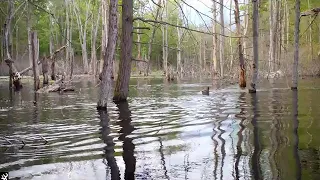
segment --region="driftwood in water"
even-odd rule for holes
[[[39,93],[43,93],[58,92],[71,92],[75,91],[74,86],[73,88],[70,84],[71,80],[66,82],[65,81],[65,77],[63,74],[62,78],[56,81],[51,85],[44,87],[43,88],[38,90],[37,92]]]

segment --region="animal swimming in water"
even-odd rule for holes
[[[202,95],[209,95],[209,87],[205,88],[207,89],[202,90]]]

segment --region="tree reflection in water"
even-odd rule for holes
[[[110,124],[109,126],[110,120],[107,111],[99,111],[99,115],[100,121],[102,139],[106,145],[105,149],[104,147],[105,153],[105,157],[107,161],[107,165],[108,165],[111,171],[111,179],[114,180],[119,180],[120,178],[120,173],[119,168],[116,161],[115,156],[115,152],[114,150],[115,144],[113,141],[113,137],[110,136],[111,131]],[[108,176],[108,171],[107,174]]]
[[[123,152],[122,156],[125,163],[125,179],[128,180],[135,179],[134,177],[136,166],[136,159],[134,155],[134,152],[135,146],[132,141],[133,141],[133,139],[127,136],[129,135],[134,131],[134,127],[131,123],[131,112],[129,108],[128,102],[119,102],[121,103],[117,103],[117,105],[119,113],[119,120],[121,120],[117,123],[119,124],[121,128],[119,132],[120,136],[119,135],[119,140],[123,142]]]

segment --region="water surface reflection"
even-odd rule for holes
[[[234,85],[225,87],[216,85],[209,96],[202,96],[200,90],[214,83],[208,81],[182,80],[178,83],[165,83],[160,79],[132,79],[130,86],[130,97],[127,103],[109,104],[108,111],[96,111],[97,88],[94,88],[95,83],[79,81],[74,84],[78,91],[74,93],[32,95],[32,86],[27,86],[19,93],[14,92],[11,98],[7,86],[0,86],[0,130],[1,134],[0,143],[0,171],[10,171],[11,177],[25,179],[188,179],[320,179],[319,165],[320,161],[320,136],[319,132],[320,122],[316,121],[320,115],[320,107],[318,101],[320,94],[319,79],[302,80],[300,91],[290,91],[282,81],[268,82],[261,82],[258,94],[250,94]],[[22,147],[21,139],[27,143]],[[38,103],[34,103],[36,97]]]

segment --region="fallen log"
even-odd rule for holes
[[[59,92],[74,92],[75,90],[75,88],[70,85],[71,81],[71,80],[67,82],[64,82],[64,77],[62,77],[62,78],[54,82],[52,85],[46,86],[38,90],[37,93],[42,93]]]

